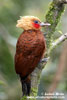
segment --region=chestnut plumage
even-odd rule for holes
[[[22,85],[22,89],[23,95],[30,95],[31,81],[30,75],[37,66],[39,62],[43,57],[46,47],[46,43],[42,32],[40,31],[41,27],[41,25],[40,27],[41,22],[37,17],[31,16],[24,16],[26,17],[21,17],[21,18],[18,22],[17,27],[20,27],[24,29],[23,33],[22,33],[18,39],[16,47],[15,62],[15,69],[17,74],[19,74],[21,81]]]

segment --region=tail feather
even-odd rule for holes
[[[29,96],[30,95],[31,83],[30,77],[29,76],[25,79],[24,79],[21,77],[20,76],[21,80],[22,88],[23,96],[26,95],[24,96]]]

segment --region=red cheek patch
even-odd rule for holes
[[[36,28],[40,28],[40,25],[35,23],[33,23],[34,27]]]

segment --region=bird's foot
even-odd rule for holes
[[[44,63],[49,62],[47,61],[51,58],[49,56],[48,58],[44,58],[40,60],[40,63]]]

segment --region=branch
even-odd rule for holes
[[[50,54],[52,50],[60,44],[67,39],[67,33],[66,33],[61,36],[50,45],[52,45],[50,49],[48,51],[49,55]]]
[[[54,42],[52,44],[52,48],[54,48],[59,44],[65,40],[67,39],[67,33],[64,34],[60,37]]]

